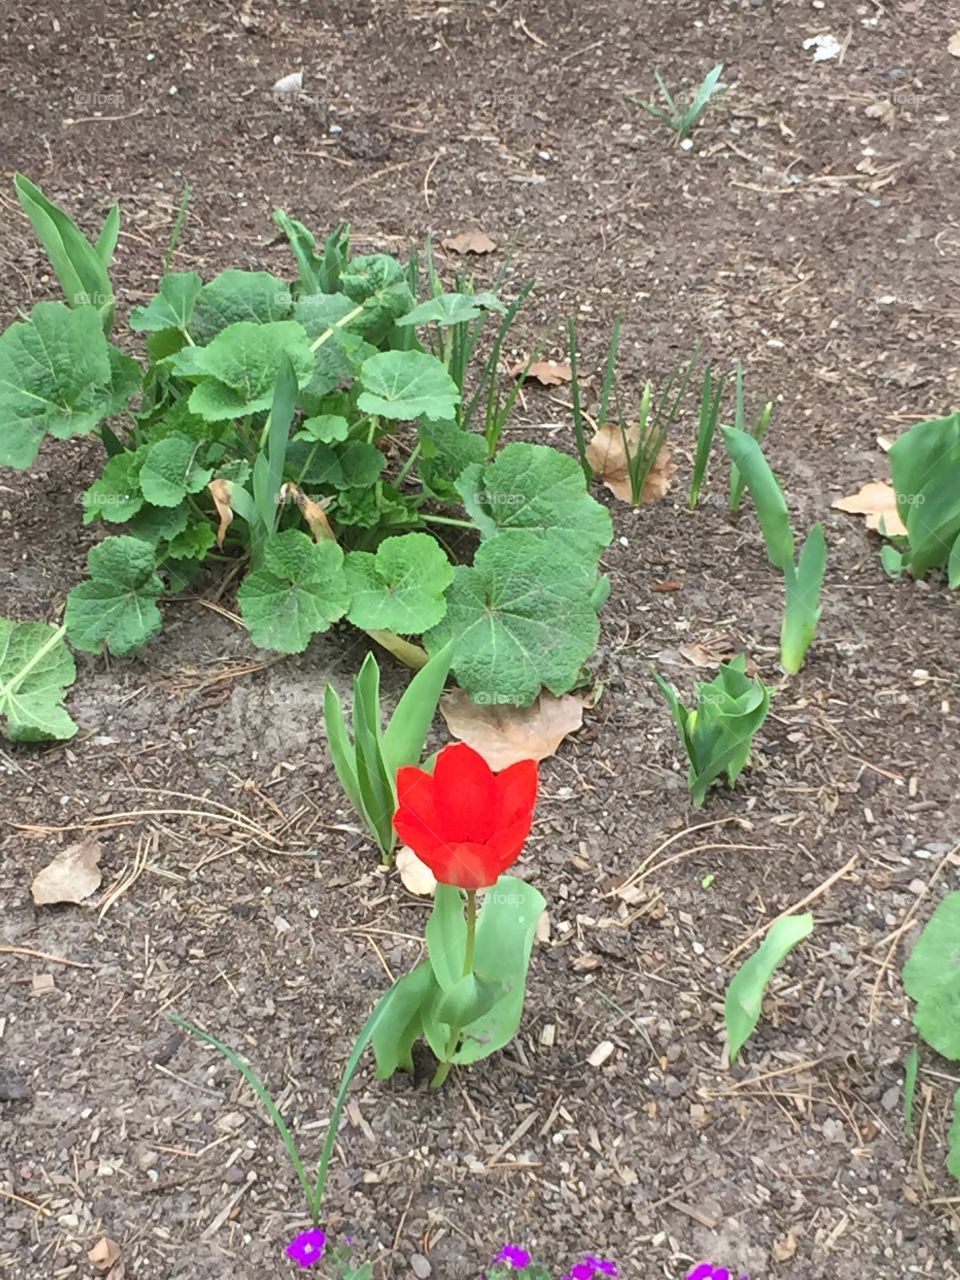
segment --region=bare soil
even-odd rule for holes
[[[587,1249],[619,1258],[625,1277],[678,1277],[704,1256],[762,1280],[956,1275],[960,1201],[943,1165],[956,1067],[925,1055],[912,1140],[902,1122],[903,1063],[915,1039],[898,975],[906,949],[942,894],[960,886],[957,742],[958,601],[940,584],[889,583],[873,535],[829,503],[887,471],[877,439],[958,404],[956,161],[960,63],[946,51],[957,14],[934,0],[807,3],[398,2],[63,4],[27,1],[0,14],[3,91],[0,170],[26,172],[92,230],[115,199],[126,213],[115,269],[121,315],[153,292],[184,180],[194,192],[178,267],[291,269],[268,218],[278,204],[321,233],[348,217],[361,247],[393,250],[478,226],[501,246],[476,269],[490,279],[513,247],[509,282],[538,278],[521,337],[531,345],[544,330],[560,353],[565,316],[577,313],[585,368],[599,366],[614,315],[624,315],[623,386],[630,403],[700,338],[710,359],[746,362],[750,402],[778,401],[768,454],[788,488],[798,527],[823,519],[831,549],[822,630],[803,673],[783,682],[776,669],[781,590],[749,510],[731,520],[719,459],[702,509],[686,512],[691,422],[676,435],[680,473],[667,499],[636,512],[616,503],[611,596],[595,668],[606,692],[582,731],[546,764],[538,824],[521,868],[550,899],[551,937],[535,951],[524,1027],[514,1046],[432,1094],[420,1078],[377,1083],[364,1065],[339,1140],[325,1219],[375,1260],[377,1277],[473,1277],[506,1238],[522,1242],[560,1269]],[[305,1224],[294,1175],[251,1093],[218,1057],[173,1033],[163,1013],[176,1009],[241,1048],[276,1093],[312,1155],[355,1034],[388,980],[416,963],[427,908],[381,871],[338,791],[322,737],[322,685],[349,680],[364,651],[347,628],[317,640],[303,657],[270,662],[229,619],[192,598],[167,606],[164,636],[135,660],[84,660],[70,705],[82,733],[65,747],[0,752],[4,840],[0,850],[0,1127],[0,1269],[13,1280],[94,1275],[85,1253],[103,1233],[121,1244],[126,1275],[158,1280],[289,1275],[283,1244]],[[55,619],[99,531],[81,524],[80,495],[97,472],[98,443],[48,444],[30,472],[0,474],[0,611],[19,618]],[[648,673],[651,661],[688,691],[697,675],[677,646],[723,631],[782,688],[741,785],[691,812],[674,732]],[[813,893],[817,929],[774,982],[759,1030],[732,1071],[721,1063],[723,990],[754,931]],[[29,881],[59,848],[93,830],[103,839],[106,891],[145,854],[146,870],[110,905],[35,909]],[[8,185],[0,193],[0,320],[57,291]],[[630,100],[652,92],[655,66],[672,85],[698,79],[718,60],[733,90],[707,114],[687,152]],[[512,431],[573,448],[566,391],[532,391]],[[844,44],[843,57],[815,64],[804,39],[829,30]],[[279,104],[269,86],[303,65],[304,97]],[[655,850],[654,868],[627,902],[615,890]],[[616,1050],[600,1069],[586,1058],[606,1038]],[[391,697],[404,679],[386,663]]]

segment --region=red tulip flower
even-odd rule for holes
[[[518,858],[531,829],[538,784],[537,761],[523,760],[495,774],[480,754],[465,744],[454,744],[440,751],[433,776],[416,767],[401,767],[397,774],[398,807],[393,820],[398,835],[432,871],[438,881],[470,891],[491,886]]]

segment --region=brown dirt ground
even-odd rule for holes
[[[726,515],[719,466],[704,509],[688,515],[681,491],[638,513],[617,505],[611,600],[595,665],[607,693],[581,733],[547,767],[537,830],[521,867],[551,899],[551,939],[535,953],[523,1032],[513,1047],[431,1096],[422,1081],[357,1079],[330,1186],[327,1223],[358,1238],[383,1279],[408,1276],[416,1253],[443,1279],[473,1276],[505,1238],[521,1240],[559,1267],[587,1247],[619,1258],[626,1277],[679,1276],[701,1256],[768,1278],[955,1276],[960,1203],[943,1163],[955,1069],[927,1054],[921,1081],[921,1141],[904,1137],[900,1096],[904,1059],[915,1038],[887,939],[906,921],[903,945],[957,877],[957,601],[942,586],[887,582],[874,537],[828,502],[885,472],[876,437],[958,403],[956,312],[960,231],[948,194],[956,177],[959,63],[946,53],[957,15],[934,1],[849,3],[488,3],[187,3],[28,3],[0,16],[3,95],[0,170],[23,169],[92,227],[115,198],[127,215],[115,270],[123,311],[152,292],[184,177],[195,193],[178,266],[290,268],[268,218],[279,203],[319,231],[348,216],[362,246],[392,248],[477,225],[515,248],[513,278],[538,277],[524,339],[578,311],[585,365],[598,365],[614,313],[625,314],[624,389],[632,399],[702,335],[711,358],[746,361],[751,399],[778,398],[769,450],[802,525],[823,517],[832,551],[821,634],[805,671],[783,687],[741,788],[690,812],[672,728],[647,674],[650,658],[689,689],[695,672],[669,660],[680,641],[726,631],[774,678],[780,595],[752,518]],[[305,656],[243,673],[256,654],[229,620],[189,601],[169,606],[164,637],[135,661],[85,660],[70,706],[83,731],[66,748],[3,751],[2,943],[74,959],[83,969],[7,953],[0,968],[0,1053],[32,1096],[0,1105],[0,1267],[12,1280],[93,1275],[84,1253],[102,1232],[121,1243],[128,1275],[153,1280],[290,1275],[281,1246],[303,1223],[294,1177],[249,1091],[201,1046],[173,1041],[162,1011],[177,1008],[246,1051],[315,1150],[354,1033],[388,980],[414,963],[426,910],[380,872],[339,796],[322,740],[320,697],[325,679],[346,680],[362,652],[345,632],[316,641]],[[55,618],[97,532],[81,525],[77,502],[96,471],[97,444],[49,444],[31,472],[0,475],[3,613]],[[731,948],[847,866],[816,903],[817,931],[774,984],[760,1029],[732,1073],[721,1066],[722,999]],[[108,887],[150,839],[149,867],[111,908],[34,909],[28,883],[53,852],[91,824],[102,827]],[[675,84],[720,61],[734,87],[683,152],[625,94],[651,88],[655,65]],[[0,316],[57,291],[6,186],[0,200]],[[571,445],[563,394],[535,392],[514,428]],[[629,905],[610,890],[670,836],[678,836]],[[815,65],[801,41],[826,29],[847,42],[843,59]],[[278,105],[268,86],[303,64],[306,99]],[[864,115],[880,95],[897,95],[889,122]],[[585,1060],[603,1038],[617,1049],[600,1070]],[[56,989],[33,995],[32,978],[46,972]]]

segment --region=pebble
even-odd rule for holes
[[[410,1258],[410,1266],[415,1276],[420,1280],[426,1280],[431,1275],[432,1269],[430,1262],[422,1255],[418,1254],[413,1254]]]

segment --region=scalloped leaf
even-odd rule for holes
[[[0,715],[6,722],[6,736],[13,741],[37,741],[69,739],[77,732],[77,726],[62,705],[66,690],[76,679],[75,661],[63,639],[65,628],[56,628],[40,622],[15,622],[0,617]]]

